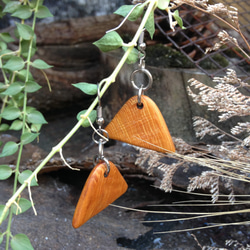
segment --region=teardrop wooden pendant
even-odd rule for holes
[[[162,115],[158,107],[148,96],[142,95],[141,98],[142,107],[137,107],[138,101],[137,95],[129,99],[115,116],[105,129],[109,133],[109,138],[125,142],[134,145],[161,152],[172,151],[170,152],[175,152],[175,147],[170,134],[168,128]]]
[[[75,228],[81,227],[84,223],[107,207],[110,204],[127,191],[128,185],[119,171],[113,163],[109,161],[110,167],[110,171],[107,177],[104,176],[107,167],[105,163],[100,163],[95,166],[91,172],[86,182],[79,199],[76,207],[72,222],[72,226]]]

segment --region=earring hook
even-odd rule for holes
[[[92,139],[95,143],[99,145],[98,155],[95,156],[93,160],[94,164],[96,164],[100,161],[103,161],[106,165],[107,169],[104,175],[106,177],[107,177],[110,171],[110,166],[109,161],[105,158],[103,153],[104,145],[109,139],[108,133],[106,130],[102,129],[102,125],[104,124],[104,119],[102,113],[101,99],[100,90],[100,85],[101,84],[97,83],[97,94],[98,100],[97,113],[97,117],[96,121],[99,127],[92,135]],[[95,139],[95,137],[96,133],[99,137],[99,140]]]
[[[106,34],[113,31],[118,30],[125,22],[133,11],[137,6],[141,5],[141,3],[139,3],[133,6],[133,7],[125,17],[121,23],[116,27],[107,31],[106,30]]]
[[[138,49],[139,51],[138,56],[140,61],[138,67],[139,65],[139,68],[133,71],[130,77],[130,80],[134,88],[138,90],[138,101],[137,106],[138,108],[142,108],[143,107],[143,103],[141,101],[141,97],[143,94],[143,92],[147,90],[152,86],[153,78],[151,74],[145,67],[145,59],[146,53],[145,51],[146,47],[146,43],[144,42],[144,38],[145,28],[144,28],[141,33],[138,40]],[[142,84],[136,84],[136,75],[141,75],[141,74],[146,76],[148,80],[147,84],[146,85]]]
[[[100,130],[101,128],[101,127],[104,123],[104,119],[102,113],[101,99],[100,92],[100,85],[101,84],[97,83],[97,94],[98,100],[97,115],[97,119],[96,121],[99,127]]]

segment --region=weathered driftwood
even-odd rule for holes
[[[171,165],[175,160],[170,154],[169,156],[149,150],[146,152],[145,156],[140,154],[137,148],[128,144],[118,142],[114,145],[104,149],[105,156],[109,161],[113,162],[125,178],[141,178],[152,181],[156,187],[160,187],[164,181],[166,171],[162,168],[158,167],[162,164],[167,164]],[[185,166],[181,166],[174,172],[171,180],[173,188],[180,188],[186,191],[189,184],[189,179],[200,174],[203,171],[209,170],[208,168],[195,164],[191,164],[190,167]],[[78,158],[66,158],[67,163],[73,168],[87,171],[91,171],[94,166],[93,158],[97,153],[97,147],[94,143]],[[30,146],[24,150],[24,155],[21,166],[21,171],[27,169],[34,170],[47,154],[37,147],[33,146]],[[56,171],[67,168],[63,160],[57,155],[52,158],[40,172],[39,174],[42,174]],[[243,181],[234,180],[234,190],[236,194],[248,194],[250,190],[250,185]],[[9,164],[7,163],[15,164],[16,156],[12,156],[6,159],[1,159],[0,164]],[[221,193],[228,194],[228,190],[225,190],[223,185],[219,187]],[[156,160],[152,163],[152,158],[150,161],[150,156]]]
[[[112,15],[78,18],[70,19],[62,21],[57,21],[52,23],[48,23],[38,24],[36,28],[37,38],[37,42],[39,46],[44,45],[53,45],[78,44],[84,42],[92,42],[97,40],[101,38],[105,33],[107,31],[119,25],[122,19],[119,15]],[[137,29],[137,24],[126,22],[119,30],[120,32],[125,33],[132,33]]]

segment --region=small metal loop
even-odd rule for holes
[[[96,165],[102,161],[106,164],[106,170],[104,174],[104,177],[108,177],[110,170],[110,165],[108,160],[104,156],[100,157],[97,155],[93,158],[93,164]]]
[[[144,55],[140,58],[139,67],[141,69],[145,69],[145,59],[144,61],[146,54],[144,51]]]
[[[134,88],[138,90],[142,88],[142,91],[145,91],[149,89],[152,85],[153,79],[151,74],[148,70],[144,68],[141,68],[136,70],[131,74],[130,79],[130,80]],[[138,73],[144,73],[148,78],[148,84],[146,86],[142,85],[139,87],[136,85],[134,80],[135,76]]]
[[[103,153],[104,145],[103,141],[105,140],[101,139],[99,141],[99,148],[98,146],[99,152],[98,151],[99,155],[100,158],[103,157]]]
[[[141,88],[143,87],[139,88],[138,93],[138,102],[137,106],[140,107],[142,106],[141,99],[141,97],[143,93],[143,88]]]
[[[97,130],[93,132],[92,136],[92,140],[97,144],[99,144],[99,142],[100,140],[102,144],[104,144],[109,140],[109,136],[107,131],[103,129],[100,128],[98,129]],[[96,139],[95,138],[96,133],[99,137],[100,136],[100,138],[98,140]],[[100,135],[104,136],[103,137],[103,139],[101,136]],[[99,132],[99,136],[98,134]]]

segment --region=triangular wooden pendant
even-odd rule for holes
[[[110,171],[107,177],[104,176],[107,168],[105,163],[101,163],[97,164],[91,172],[86,182],[79,199],[76,207],[72,222],[72,226],[75,228],[81,227],[84,223],[104,209],[118,198],[125,193],[128,187],[127,183],[122,176],[119,171],[113,163],[109,161],[110,167]]]
[[[175,152],[175,147],[170,134],[168,128],[162,115],[158,107],[148,96],[142,95],[141,98],[142,107],[138,107],[138,98],[139,97],[135,96],[129,99],[115,116],[105,129],[109,133],[109,138],[121,141],[137,146],[161,152],[172,151],[170,152]]]

